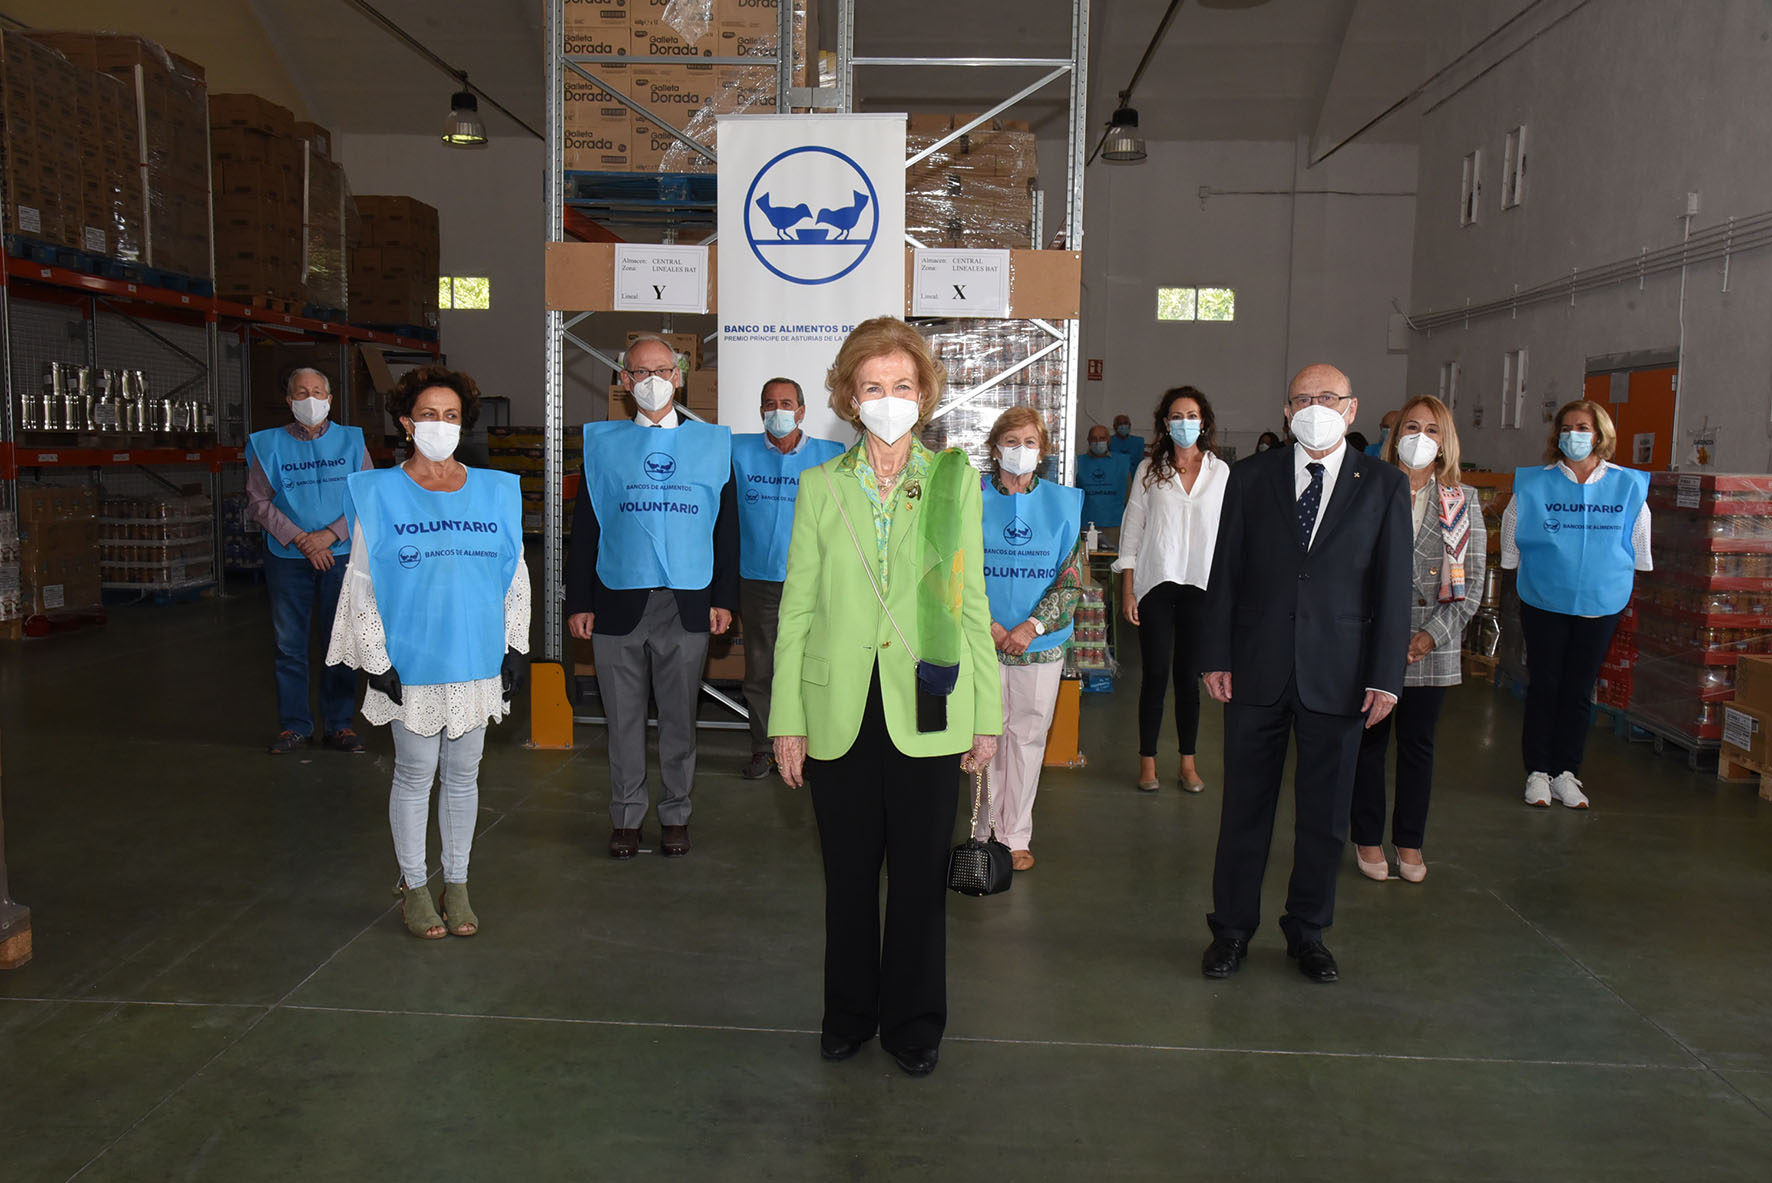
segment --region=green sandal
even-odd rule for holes
[[[431,940],[441,939],[447,935],[445,923],[439,915],[422,884],[417,888],[408,887],[402,879],[397,889],[403,899],[402,914],[404,923],[409,932],[422,939]]]
[[[478,920],[470,905],[466,883],[446,883],[440,899],[443,921],[451,934],[461,937],[472,937],[478,933]]]

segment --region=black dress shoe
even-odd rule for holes
[[[620,860],[632,859],[637,855],[642,832],[637,828],[616,828],[612,830],[609,842],[609,857]]]
[[[1311,981],[1326,984],[1338,981],[1339,973],[1335,958],[1321,941],[1304,941],[1288,947],[1288,956],[1296,959],[1301,973]]]
[[[767,777],[771,769],[772,759],[770,753],[752,753],[748,761],[740,770],[741,778],[748,780],[759,780]]]
[[[1238,972],[1247,954],[1248,942],[1240,938],[1221,936],[1215,938],[1202,957],[1201,969],[1204,976],[1213,979],[1225,979]]]
[[[689,853],[691,847],[686,825],[665,825],[661,827],[660,850],[663,856],[669,858],[681,857]]]
[[[907,1048],[891,1051],[892,1056],[903,1071],[911,1076],[920,1077],[926,1076],[933,1072],[939,1059],[939,1052],[937,1048]]]
[[[823,1033],[820,1038],[820,1050],[822,1059],[832,1062],[840,1062],[852,1058],[860,1049],[866,1041],[865,1039],[852,1039]]]

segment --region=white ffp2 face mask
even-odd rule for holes
[[[1398,456],[1407,467],[1414,469],[1425,468],[1434,462],[1439,452],[1438,441],[1424,433],[1411,433],[1401,437],[1397,445]]]
[[[312,428],[329,418],[330,400],[309,397],[294,400],[291,404],[292,413],[297,421],[306,427]]]
[[[1341,412],[1326,406],[1312,405],[1294,413],[1290,421],[1293,434],[1308,450],[1323,451],[1333,448],[1343,437],[1347,429],[1347,423]]]
[[[644,410],[650,412],[657,412],[668,406],[673,398],[675,389],[670,380],[654,375],[650,375],[634,385],[633,392],[639,406]]]
[[[462,427],[458,424],[439,421],[416,422],[412,429],[413,440],[419,452],[433,462],[441,462],[449,458],[458,447]]]
[[[865,427],[883,442],[889,445],[895,443],[914,427],[920,416],[919,401],[888,395],[880,398],[858,402],[858,413]]]
[[[1026,475],[1035,471],[1040,462],[1040,449],[1036,446],[1023,445],[1018,447],[998,449],[1000,467],[1003,471],[1016,476]]]

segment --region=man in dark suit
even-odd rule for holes
[[[1201,666],[1208,692],[1224,705],[1224,793],[1213,883],[1212,942],[1201,960],[1204,976],[1223,979],[1237,972],[1260,920],[1260,890],[1271,842],[1289,731],[1296,741],[1294,861],[1281,928],[1303,975],[1318,983],[1338,980],[1338,966],[1321,938],[1332,921],[1336,879],[1348,832],[1352,786],[1362,730],[1388,716],[1402,687],[1408,644],[1413,545],[1407,481],[1399,469],[1349,449],[1344,437],[1358,410],[1347,377],[1332,366],[1318,364],[1302,369],[1290,384],[1285,409],[1295,444],[1251,457],[1230,469],[1201,628]]]
[[[697,751],[696,716],[710,635],[726,632],[738,602],[738,509],[730,467],[730,430],[681,418],[673,398],[682,385],[679,361],[668,341],[647,334],[627,350],[620,379],[639,407],[633,422],[586,425],[584,478],[578,493],[565,581],[567,625],[572,637],[592,641],[599,688],[607,724],[611,787],[611,858],[630,859],[638,852],[649,803],[646,775],[648,695],[657,701],[661,792],[658,807],[661,854],[672,858],[689,853],[688,822]]]

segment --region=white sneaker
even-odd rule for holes
[[[1527,779],[1524,798],[1526,804],[1538,807],[1548,807],[1551,803],[1552,791],[1551,780],[1548,774],[1541,772],[1532,772]]]
[[[1582,790],[1582,782],[1577,779],[1573,773],[1565,771],[1553,779],[1550,784],[1550,792],[1557,802],[1570,809],[1585,809],[1589,807],[1589,800]]]

